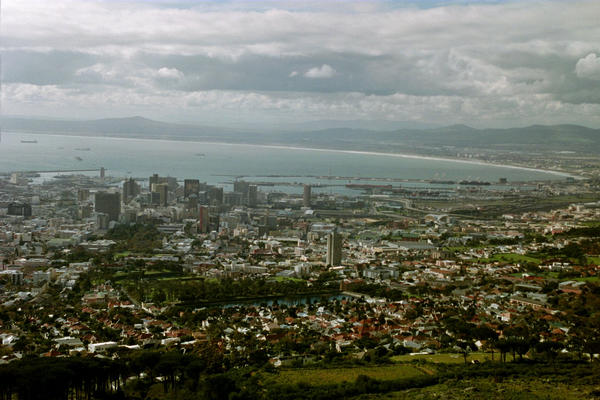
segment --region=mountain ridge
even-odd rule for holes
[[[600,150],[600,130],[573,124],[545,125],[536,124],[524,127],[508,128],[475,128],[461,124],[427,129],[407,128],[392,130],[373,130],[362,127],[338,127],[314,130],[303,130],[245,131],[238,129],[189,124],[182,124],[158,121],[140,116],[108,118],[90,120],[55,120],[33,119],[21,117],[3,117],[1,125],[3,131],[35,133],[74,134],[92,136],[112,136],[138,138],[209,141],[218,141],[244,143],[294,145],[335,148],[402,151],[402,148],[416,148],[425,147],[432,148],[447,147],[460,149],[537,150],[568,150],[590,152]]]

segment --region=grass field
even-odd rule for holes
[[[588,256],[586,257],[588,261],[589,262],[590,262],[596,265],[600,265],[600,256]]]
[[[539,265],[541,261],[540,259],[525,255],[518,254],[514,253],[500,253],[494,255],[488,259],[480,259],[489,262],[494,262],[498,261],[498,262],[521,263],[533,263]]]
[[[276,276],[272,278],[269,279],[271,280],[279,282],[292,281],[300,282],[304,282],[304,280],[299,278],[291,277]]]
[[[417,360],[421,361],[425,361],[433,363],[464,363],[464,359],[461,354],[447,353],[439,353],[437,354],[429,354],[405,355],[393,356],[392,360],[396,362],[409,362]],[[482,362],[487,360],[491,361],[491,353],[475,352],[468,354],[467,360],[468,362],[475,360]],[[498,354],[495,355],[495,360],[498,360]]]
[[[278,384],[291,384],[304,383],[317,386],[321,385],[338,384],[344,382],[354,382],[359,375],[365,375],[378,380],[392,380],[402,378],[409,378],[434,373],[430,368],[407,364],[397,364],[393,365],[373,366],[342,367],[338,368],[312,368],[282,369],[278,373],[265,376],[266,380]]]
[[[573,400],[598,398],[593,394],[594,388],[592,387],[570,385],[565,383],[550,382],[543,380],[528,380],[513,378],[497,382],[490,378],[480,378],[478,379],[468,379],[448,382],[424,388],[412,389],[378,395],[365,395],[358,397],[363,400],[404,400],[415,399],[419,400],[442,399],[454,400],[463,399],[519,400]]]
[[[584,282],[598,282],[600,281],[600,277],[596,276],[592,276],[594,277],[587,277],[573,278],[572,280]]]

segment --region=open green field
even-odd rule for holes
[[[464,359],[461,354],[449,353],[439,353],[437,354],[428,354],[406,355],[393,356],[391,359],[396,362],[400,362],[404,363],[418,360],[419,361],[425,361],[433,363],[448,363],[452,364],[457,363],[464,363]],[[468,354],[467,361],[468,362],[475,360],[482,362],[485,361],[491,361],[491,353],[474,352]],[[495,353],[495,360],[498,360],[498,355]]]
[[[594,277],[587,277],[573,278],[572,280],[583,282],[598,282],[600,281],[600,277],[596,276],[592,276]]]
[[[514,253],[498,253],[487,259],[481,259],[481,261],[488,262],[498,262],[521,263],[533,263],[537,265],[541,264],[541,260],[537,258],[531,256],[518,254]]]
[[[119,258],[123,258],[128,256],[132,253],[129,251],[125,251],[117,253],[116,254],[115,252],[114,257],[118,259]]]
[[[271,375],[267,375],[266,380],[278,384],[294,384],[303,383],[317,386],[322,385],[338,384],[344,382],[354,382],[358,376],[363,375],[379,380],[393,380],[403,378],[410,378],[433,373],[430,368],[407,364],[395,364],[393,365],[371,366],[343,367],[337,368],[312,368],[282,369],[278,373]]]
[[[596,265],[600,265],[600,256],[586,256],[586,260],[587,258],[588,262],[590,262]]]
[[[158,280],[173,279],[182,279],[183,277],[182,273],[172,271],[165,269],[160,270],[147,270],[143,271],[143,278],[146,279]],[[118,281],[122,281],[122,283],[130,283],[139,272],[129,272],[119,271],[113,275],[113,279]]]
[[[304,282],[304,280],[299,278],[291,277],[276,276],[268,279],[279,282],[282,282],[289,281]]]
[[[424,388],[418,388],[383,394],[357,396],[362,400],[403,400],[416,399],[421,400],[446,399],[450,400],[469,399],[512,400],[562,400],[589,399],[598,398],[594,391],[598,389],[593,387],[553,382],[541,379],[529,380],[513,378],[496,381],[492,378],[480,378],[450,381]]]

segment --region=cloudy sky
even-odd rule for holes
[[[138,115],[161,120],[223,125],[284,123],[326,119],[411,121],[439,124],[463,123],[479,127],[506,127],[533,124],[577,123],[600,129],[600,1],[413,1],[218,1],[131,1],[3,0],[1,4],[2,114],[11,115],[51,116],[61,118],[96,118]]]

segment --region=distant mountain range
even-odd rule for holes
[[[411,150],[441,148],[501,150],[536,151],[574,151],[592,153],[600,151],[600,130],[576,125],[536,125],[520,128],[498,129],[477,129],[463,125],[457,125],[434,128],[398,128],[403,122],[392,122],[378,123],[366,121],[319,121],[303,124],[296,124],[272,131],[243,131],[239,129],[161,122],[139,117],[104,119],[81,121],[49,120],[17,117],[3,117],[1,127],[3,131],[121,137],[263,144],[394,152]],[[330,126],[326,129],[312,129],[318,126]]]

